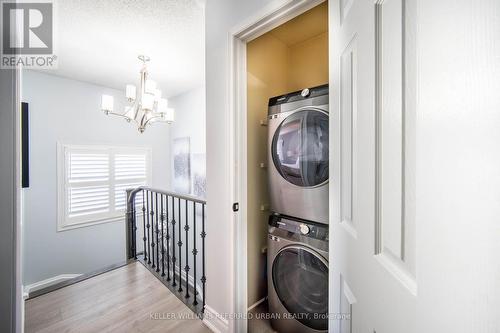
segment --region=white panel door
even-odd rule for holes
[[[332,158],[331,215],[333,261],[330,265],[334,288],[330,305],[336,313],[343,316],[331,321],[330,332],[409,333],[416,332],[416,305],[417,291],[415,262],[414,183],[415,147],[414,143],[415,87],[415,0],[330,0],[330,42],[333,47],[331,82],[332,109],[331,126],[333,133],[331,145],[334,149]]]

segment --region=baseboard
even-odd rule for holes
[[[85,280],[99,275],[124,266],[134,261],[127,260],[123,262],[117,263],[95,271],[89,273],[81,274],[65,274],[34,283],[23,288],[24,289],[24,293],[28,294],[28,297],[24,299],[31,299],[56,290]],[[59,278],[64,277],[61,279]]]
[[[83,274],[62,274],[43,280],[39,281],[29,285],[23,287],[23,293],[27,299],[31,292],[32,293],[39,290],[44,289],[62,282],[74,279],[82,275]]]
[[[267,296],[259,300],[255,303],[250,306],[247,310],[248,312],[250,311],[261,304],[262,303],[267,300]]]
[[[212,332],[217,333],[224,333],[229,331],[229,324],[227,320],[227,319],[222,318],[222,316],[217,313],[214,309],[207,305],[206,304],[204,313],[203,322]]]

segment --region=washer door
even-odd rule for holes
[[[302,187],[313,187],[322,184],[328,180],[329,155],[329,143],[328,114],[318,109],[306,109],[292,114],[286,118],[279,126],[274,134],[271,150],[272,157],[275,167],[284,179],[293,184]]]
[[[284,248],[278,253],[273,262],[272,269],[272,277],[274,288],[279,299],[288,312],[294,316],[294,318],[306,326],[316,330],[328,330],[328,321],[327,317],[328,309],[328,269],[327,262],[318,254],[306,247],[302,246],[290,246]],[[320,314],[316,320],[314,314]]]

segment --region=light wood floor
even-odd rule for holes
[[[270,321],[266,315],[269,314],[268,304],[267,300],[257,306],[248,312],[253,316],[248,320],[248,333],[277,333],[272,327]]]
[[[25,305],[25,332],[45,332],[49,333],[68,332],[149,332],[178,332],[201,333],[210,331],[189,309],[144,267],[139,263],[134,263],[27,301]],[[189,319],[179,319],[190,315]]]

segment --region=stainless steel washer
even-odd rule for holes
[[[272,98],[269,100],[268,119],[268,142],[269,186],[271,201],[271,211],[281,214],[327,224],[328,220],[329,143],[328,84]]]
[[[268,246],[268,301],[272,327],[279,332],[293,333],[328,332],[328,271],[329,267],[328,260],[328,226],[302,221],[298,219],[272,215],[269,223]]]

